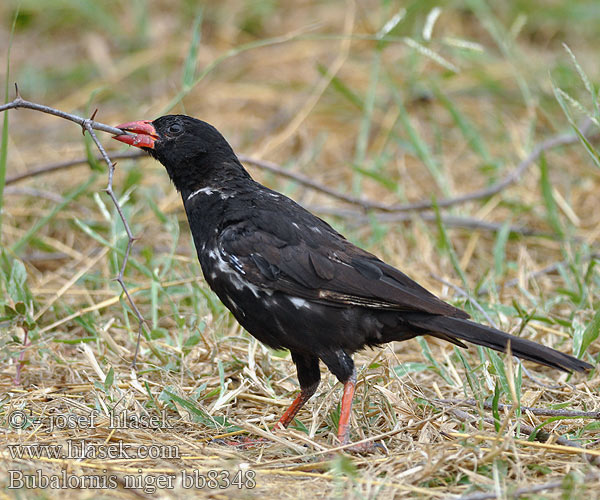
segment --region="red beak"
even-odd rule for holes
[[[124,143],[138,147],[153,149],[155,141],[159,139],[159,137],[153,125],[151,120],[146,120],[142,121],[130,122],[116,126],[118,128],[136,135],[128,135],[126,134],[113,136],[113,138]]]

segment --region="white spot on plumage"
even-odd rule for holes
[[[208,195],[208,196],[212,195],[214,191],[212,188],[208,187],[204,187],[193,192],[189,195],[188,194],[187,201],[188,201],[197,195],[200,194]]]
[[[297,297],[289,297],[289,299],[294,306],[298,309],[305,307],[306,308],[310,308],[310,306],[309,302],[304,299]]]
[[[237,256],[231,254],[230,259],[233,263],[235,268],[240,272],[243,274],[246,274],[246,272],[244,271],[242,263]]]
[[[239,291],[249,290],[257,299],[266,296],[271,296],[274,290],[260,288],[242,277],[245,273],[241,266],[241,262],[237,256],[227,254],[216,249],[212,249],[208,255],[216,261],[216,267],[223,275],[227,275],[227,279],[232,286]],[[213,272],[210,276],[213,280],[217,278],[216,273]],[[222,257],[225,255],[227,260]],[[216,277],[212,278],[214,273]]]
[[[193,192],[186,198],[186,201],[189,201],[196,196],[200,194],[203,195],[210,196],[216,193],[220,193],[219,194],[220,199],[224,200],[234,196],[233,194],[229,194],[223,193],[220,189],[208,187],[204,187]]]
[[[231,297],[230,295],[226,295],[227,299],[232,309],[239,313],[243,316],[245,317],[245,312],[241,309],[240,308]]]

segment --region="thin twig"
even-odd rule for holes
[[[5,182],[7,186],[27,179],[32,177],[54,172],[88,163],[88,159],[84,157],[77,159],[46,164],[7,178]],[[503,228],[504,224],[480,220],[474,218],[449,215],[441,215],[442,222],[449,227],[460,227],[494,232],[498,232]],[[307,186],[336,198],[346,196],[318,184],[311,180],[297,174],[291,173],[277,167],[277,170],[273,170],[275,164],[260,161],[259,168],[263,168],[280,176],[292,179]],[[369,221],[369,217],[361,211],[337,209],[329,207],[315,206],[310,209],[322,215],[329,215],[353,220],[362,223]],[[370,215],[380,222],[398,222],[411,221],[413,216],[407,213],[385,213]],[[109,156],[113,159],[133,159],[147,157],[146,153],[142,151],[135,151],[117,152],[111,151]],[[509,226],[510,234],[518,234],[524,236],[552,236],[548,234],[524,227],[516,226]],[[427,222],[436,220],[435,214],[421,212],[418,216]],[[95,158],[100,161],[104,159],[100,155]]]
[[[424,211],[433,209],[434,203],[429,200],[410,203],[389,205],[350,196],[328,188],[314,181],[303,175],[286,171],[276,164],[243,155],[237,155],[242,162],[250,163],[263,169],[294,180],[313,189],[345,202],[359,206],[364,210],[379,210],[387,212],[399,212]],[[439,207],[447,207],[483,198],[487,198],[502,191],[519,180],[527,168],[537,160],[545,151],[559,147],[578,143],[580,139],[576,133],[566,133],[557,135],[537,145],[528,156],[521,161],[504,179],[489,187],[471,192],[457,197],[438,200],[435,204]],[[588,119],[580,128],[582,134],[586,133],[591,123]]]
[[[562,267],[568,264],[566,260],[562,260],[551,264],[541,269],[526,274],[523,281],[527,282],[540,276],[553,273],[557,271]],[[500,287],[504,288],[513,287],[517,285],[521,282],[521,278],[514,278],[503,283],[495,289]],[[584,261],[590,261],[596,259],[600,259],[600,253],[593,253],[584,257]],[[480,295],[488,294],[491,290],[489,286],[485,286],[480,288],[476,294]]]
[[[115,164],[108,155],[96,135],[92,127],[92,119],[86,121],[81,125],[89,133],[101,154],[108,167],[108,181],[105,190],[111,199],[115,207],[124,226],[128,239],[127,247],[117,277],[114,279],[118,282],[126,296],[138,320],[138,336],[132,364],[135,369],[144,324],[148,328],[142,315],[129,292],[124,281],[124,274],[133,244],[137,238],[134,237],[113,189],[113,181],[115,168]]]
[[[361,224],[371,221],[373,219],[380,223],[408,222],[414,219],[415,215],[406,213],[374,213],[367,215],[360,211],[320,206],[310,206],[309,209],[322,215],[326,215],[343,218]],[[465,217],[449,215],[441,215],[441,220],[443,224],[449,227],[460,227],[470,229],[497,232],[504,228],[504,224],[486,221],[470,217]],[[537,231],[533,229],[525,227],[511,225],[508,230],[512,234],[517,234],[523,236],[535,236],[552,238],[553,234]],[[427,222],[434,222],[438,219],[435,214],[427,212],[419,212],[416,216]]]
[[[14,186],[10,187],[6,187],[4,190],[4,195],[29,196],[37,198],[47,199],[56,203],[61,203],[65,202],[65,198],[53,192],[49,191],[41,190],[27,186],[22,186],[20,187]]]
[[[82,128],[83,132],[87,131],[90,135],[100,153],[101,158],[105,161],[108,167],[108,182],[105,190],[111,199],[124,226],[128,239],[128,243],[122,263],[117,276],[115,279],[121,287],[138,320],[139,327],[135,353],[131,365],[135,368],[143,328],[146,323],[135,303],[124,281],[124,274],[135,238],[125,217],[123,211],[113,190],[113,181],[115,165],[109,156],[93,130],[101,130],[116,135],[120,135],[126,132],[93,120],[97,111],[88,119],[68,113],[43,105],[24,100],[19,94],[18,88],[15,84],[16,96],[12,102],[0,106],[0,112],[12,109],[27,108],[56,116],[79,124]],[[48,172],[48,166],[44,171]]]
[[[317,182],[302,174],[291,172],[283,168],[276,163],[254,158],[243,154],[237,154],[238,158],[241,162],[250,164],[277,175],[283,177],[293,180],[316,191],[323,193],[333,198],[346,202],[350,204],[357,205],[365,209],[380,209],[385,210],[385,205],[381,205],[373,202],[345,194],[329,188]]]
[[[116,135],[128,134],[128,132],[122,130],[105,124],[88,119],[79,116],[64,112],[54,108],[22,99],[18,92],[16,98],[11,102],[0,106],[0,112],[12,109],[24,108],[38,111],[60,117],[74,122],[85,128],[87,122],[90,128],[107,132]]]
[[[304,176],[287,171],[273,163],[253,159],[244,155],[239,155],[240,159],[282,177],[289,178],[332,197],[353,203],[353,198],[337,192],[319,184]],[[6,185],[16,183],[32,177],[58,171],[79,165],[88,164],[88,159],[84,157],[77,159],[43,165],[6,179]],[[459,227],[497,232],[503,228],[504,224],[480,220],[474,218],[449,215],[442,215],[442,222],[449,227]],[[363,223],[369,220],[369,216],[365,215],[363,211],[338,209],[327,207],[316,206],[310,208],[319,214],[340,217]],[[370,215],[380,222],[397,222],[412,221],[412,216],[407,213],[385,213]],[[524,227],[516,226],[509,226],[510,234],[518,234],[524,236],[552,236],[548,234]],[[127,151],[125,152],[109,152],[112,159],[134,159],[148,156],[144,151]],[[426,221],[436,221],[435,214],[421,212],[419,216]],[[103,158],[99,155],[96,159],[100,162]]]
[[[339,192],[313,180],[302,174],[288,171],[276,163],[254,158],[243,154],[238,154],[239,160],[280,176],[292,180],[321,193],[344,202],[361,207],[362,211],[375,210],[387,212],[415,212],[431,210],[434,205],[430,200],[426,200],[405,204],[395,204],[389,205],[359,198]],[[541,143],[502,180],[492,186],[453,198],[443,199],[436,202],[437,206],[443,208],[491,196],[499,192],[518,181],[528,167],[537,160],[542,153],[553,148],[574,144],[580,140],[576,134],[560,134]],[[6,185],[32,176],[71,167],[80,164],[88,163],[87,157],[82,159],[46,165],[25,173],[6,179]],[[55,114],[79,123],[80,117],[66,113],[20,99],[18,103],[13,102],[0,107],[0,111],[7,109],[19,107],[25,107]],[[483,221],[472,220],[467,227],[497,231],[501,226]],[[111,153],[114,158],[136,158],[145,156],[145,152]],[[527,235],[536,234],[532,229],[511,227],[511,232]],[[120,130],[96,122],[92,123],[99,125],[96,129],[118,134]],[[464,225],[465,221],[458,218],[453,225]],[[581,128],[583,134],[589,127],[589,123],[585,123]],[[348,212],[344,217],[356,217]],[[388,221],[406,220],[401,218],[395,218]]]
[[[33,177],[62,170],[76,166],[88,164],[89,161],[87,157],[83,157],[77,159],[46,164],[16,175],[7,178],[4,185],[9,185]],[[121,152],[111,151],[110,154],[111,159],[127,159],[143,157],[148,155],[143,151],[131,151]],[[102,161],[103,157],[99,155],[94,158],[98,161]]]

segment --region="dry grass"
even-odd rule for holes
[[[1,304],[15,304],[8,289],[15,258],[24,261],[31,298],[26,314],[35,322],[23,351],[23,330],[15,321],[0,320],[0,414],[4,432],[0,470],[1,496],[19,498],[178,497],[182,496],[315,498],[332,497],[373,498],[440,498],[483,491],[505,498],[518,488],[547,484],[555,487],[529,498],[596,498],[600,483],[593,461],[599,457],[598,418],[557,419],[511,410],[499,411],[500,431],[484,421],[493,411],[459,406],[475,419],[468,422],[440,399],[491,401],[497,389],[501,403],[511,403],[518,392],[521,406],[600,412],[599,373],[571,376],[526,363],[532,376],[507,362],[505,371],[479,348],[463,352],[439,341],[411,341],[357,354],[359,380],[353,418],[353,439],[381,440],[386,449],[365,457],[337,453],[335,437],[340,387],[329,374],[292,429],[272,435],[267,431],[293,397],[298,385],[289,355],[268,350],[242,331],[203,282],[179,199],[159,164],[147,160],[120,162],[114,188],[123,196],[127,217],[139,239],[125,278],[152,330],[152,339],[143,339],[137,372],[130,367],[137,331],[135,320],[113,280],[126,242],[122,228],[102,191],[106,178],[84,166],[18,184],[65,196],[96,174],[92,186],[49,220],[15,252],[10,250],[57,205],[54,201],[9,193],[5,196],[1,239],[7,258],[0,265]],[[566,41],[594,82],[598,21],[593,2],[542,9],[535,3],[490,9],[475,1],[470,8],[445,7],[428,42],[421,37],[430,7],[414,1],[388,41],[377,42],[372,38],[396,11],[378,2],[312,2],[283,6],[274,3],[225,1],[204,11],[196,74],[233,48],[239,51],[222,61],[176,103],[174,110],[203,118],[219,128],[238,151],[278,163],[338,190],[390,203],[459,195],[500,179],[541,140],[571,129],[552,92],[548,71],[562,89],[591,107],[585,88],[561,43]],[[436,274],[471,291],[483,286],[500,291],[476,297],[481,307],[503,328],[570,353],[600,307],[600,277],[591,254],[598,252],[600,172],[580,144],[546,154],[551,196],[544,196],[541,169],[533,165],[514,186],[491,198],[455,207],[442,213],[501,223],[507,220],[554,236],[511,237],[493,232],[446,228],[456,260],[444,243],[439,227],[416,216],[410,222],[357,224],[349,219],[329,218],[336,228],[483,322],[483,314],[431,276]],[[98,120],[111,124],[158,116],[181,90],[195,9],[158,0],[134,4],[84,2],[47,7],[24,1],[11,52],[11,80],[18,80],[24,97],[83,115],[87,106],[100,109]],[[8,177],[48,162],[82,156],[84,150],[77,127],[55,118],[24,110],[10,113]],[[101,450],[121,444],[130,446],[127,458],[12,458],[9,446],[83,444]],[[10,490],[10,469],[32,474],[116,478],[102,491],[86,488]],[[181,472],[230,471],[231,476],[254,471],[256,488],[183,489]],[[254,176],[311,207],[348,208],[341,203],[250,166]],[[167,419],[151,428],[113,428],[107,416],[118,413]],[[250,449],[226,446],[223,435],[240,431],[269,439]],[[176,474],[173,488],[128,488],[126,476],[150,481]],[[515,432],[520,423],[542,428],[554,437],[547,443],[528,441]],[[0,5],[0,39],[6,48],[15,4],[9,1]],[[412,37],[460,69],[455,74],[402,39]],[[7,418],[22,410],[29,419],[25,429],[10,428]],[[144,458],[140,447],[163,446],[165,458]],[[482,50],[457,49],[448,38],[474,41]],[[50,428],[66,415],[83,419],[71,428]],[[562,261],[561,270],[527,279],[529,273]],[[600,351],[596,340],[581,357],[593,363]],[[264,46],[242,51],[247,43],[270,39]],[[553,442],[565,436],[581,449]],[[20,384],[13,383],[21,364]],[[519,286],[502,286],[516,278]]]

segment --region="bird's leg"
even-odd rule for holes
[[[344,386],[341,402],[340,414],[338,424],[338,431],[337,436],[340,444],[345,445],[349,443],[350,426],[349,424],[351,413],[353,398],[356,386],[357,378],[356,370],[351,356],[342,349],[322,353],[321,358],[330,370]],[[359,447],[355,450],[348,451],[367,451]]]
[[[299,394],[274,427],[273,430],[280,428],[287,428],[293,420],[298,412],[316,391],[320,382],[319,359],[318,357],[301,354],[295,352],[291,352],[292,359],[296,366],[297,374],[301,389]]]
[[[283,429],[288,427],[295,417],[298,412],[316,391],[320,382],[317,382],[307,387],[302,387],[300,392],[292,403],[272,429],[276,430],[279,428]]]
[[[319,385],[319,381],[307,387],[301,387],[301,391],[276,424],[272,427],[271,431],[276,431],[279,429],[284,429],[288,427],[295,417],[298,412],[316,391]],[[268,439],[260,437],[256,438],[243,437],[243,438],[233,441],[227,443],[233,445],[240,447],[251,447],[268,441]]]
[[[353,399],[357,378],[355,369],[353,369],[351,376],[344,384],[344,388],[341,405],[340,415],[338,425],[338,432],[337,436],[341,445],[346,445],[350,443],[349,435],[350,431],[349,419],[350,421]],[[384,448],[380,445],[369,442],[365,443],[357,444],[347,447],[345,451],[363,454],[372,452],[377,448]]]
[[[349,444],[349,433],[350,429],[349,422],[351,414],[352,405],[356,384],[357,377],[355,368],[353,370],[351,376],[344,384],[344,389],[341,403],[341,407],[338,428],[338,439],[342,445]]]
[[[301,391],[292,403],[272,429],[274,431],[287,428],[291,423],[299,411],[316,391],[320,382],[319,358],[315,356],[309,356],[292,352],[292,358],[296,366],[298,379],[300,384]],[[246,447],[255,446],[268,440],[264,438],[253,438],[243,437],[233,441],[227,441],[226,444],[241,447]]]

